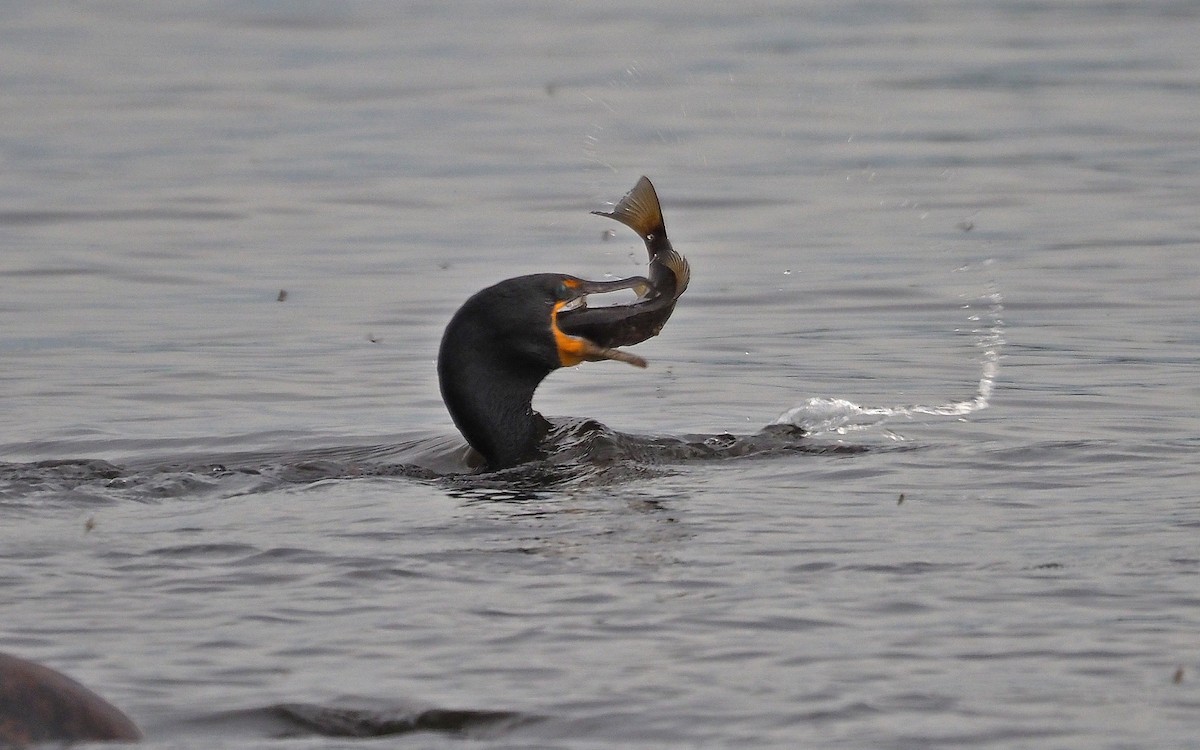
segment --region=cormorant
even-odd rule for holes
[[[595,212],[630,226],[643,238],[650,256],[649,276],[605,282],[589,281],[565,274],[535,274],[505,280],[473,295],[453,316],[443,335],[437,362],[442,397],[457,427],[490,470],[504,469],[537,456],[537,447],[550,425],[531,405],[534,391],[553,369],[610,358],[645,368],[645,360],[614,347],[636,344],[658,334],[687,285],[690,273],[687,261],[670,246],[655,190],[644,176],[610,213]],[[587,307],[587,295],[626,289],[638,291],[638,300],[625,306]]]
[[[39,664],[8,654],[0,653],[0,747],[25,747],[32,744],[114,740],[133,741],[141,739],[141,733],[133,722],[118,709],[81,684],[61,673]]]

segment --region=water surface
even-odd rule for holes
[[[123,708],[146,730],[148,747],[307,747],[313,728],[394,731],[397,746],[457,746],[464,735],[492,747],[1190,747],[1197,732],[1200,602],[1197,351],[1200,52],[1191,3],[753,3],[697,9],[693,3],[611,4],[157,3],[29,6],[0,10],[0,383],[0,647],[69,672]],[[602,362],[551,375],[535,403],[547,415],[594,418],[621,435],[751,435],[780,419],[811,429],[813,450],[702,460],[593,456],[529,481],[444,479],[462,447],[438,398],[433,363],[443,324],[468,294],[506,276],[545,271],[623,278],[645,268],[641,243],[587,213],[615,200],[644,173],[656,182],[674,243],[692,262],[692,283],[662,336],[637,347],[650,370]]]

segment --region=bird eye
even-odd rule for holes
[[[570,299],[573,295],[573,289],[565,282],[560,282],[557,287],[556,292],[557,298],[561,300]]]

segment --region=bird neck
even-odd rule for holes
[[[519,366],[510,361],[486,357],[487,348],[468,349],[443,347],[438,363],[439,379],[443,399],[455,424],[471,446],[484,457],[488,470],[495,470],[515,465],[536,455],[537,446],[549,427],[548,422],[532,408],[532,397],[537,387],[551,370],[538,366]]]

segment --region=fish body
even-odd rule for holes
[[[559,327],[571,335],[584,337],[599,346],[609,348],[636,344],[658,335],[672,313],[678,299],[686,289],[690,278],[690,268],[686,259],[674,249],[667,235],[660,204],[654,188],[649,179],[643,176],[631,190],[608,212],[597,211],[592,213],[613,219],[631,228],[643,239],[649,255],[649,269],[646,278],[636,277],[626,280],[631,288],[639,289],[639,298],[631,304],[602,307],[581,306],[560,314],[558,320]]]

